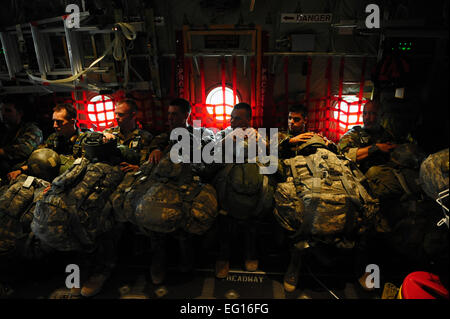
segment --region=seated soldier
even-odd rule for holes
[[[136,117],[138,109],[136,102],[132,99],[125,99],[117,102],[114,113],[118,126],[108,129],[103,132],[107,140],[117,138],[123,156],[126,160],[120,163],[121,170],[126,173],[132,171],[137,171],[140,165],[146,161],[148,157],[148,148],[153,137],[149,132],[138,128]]]
[[[3,104],[1,110],[3,124],[0,128],[0,178],[4,177],[7,173],[20,168],[25,163],[32,152],[43,142],[43,133],[35,124],[28,122],[24,122],[24,107],[13,98],[15,97],[7,97],[3,99]]]
[[[267,141],[259,135],[257,130],[251,127],[252,110],[250,105],[246,103],[237,103],[234,107],[231,114],[230,126],[216,134],[215,143],[220,145],[227,153],[226,144],[229,139],[233,140],[233,145],[237,137],[242,134],[245,134],[249,140],[257,141],[262,140],[265,146],[268,147]],[[230,258],[232,237],[236,235],[234,231],[237,224],[237,219],[227,214],[219,214],[218,221],[219,252],[216,262],[216,278],[226,278],[228,274],[230,266]],[[245,269],[248,271],[257,271],[259,263],[256,250],[257,244],[257,228],[254,219],[244,219],[240,221],[244,226],[244,247]],[[233,153],[233,160],[237,154]]]
[[[323,136],[319,133],[309,132],[307,130],[307,124],[308,120],[307,115],[308,111],[305,105],[298,104],[290,107],[289,111],[288,120],[288,132],[279,132],[278,136],[279,154],[279,158],[290,158],[296,156],[297,150],[297,146],[307,141],[315,135],[320,135],[326,142],[327,146],[331,148],[331,150],[336,151],[336,145]]]
[[[278,134],[279,146],[279,155],[280,159],[288,159],[298,155],[298,146],[306,142],[314,136],[319,135],[326,141],[326,144],[331,151],[336,152],[337,148],[335,144],[319,134],[312,132],[307,131],[308,116],[308,111],[306,106],[300,104],[291,106],[289,110],[288,121],[288,132],[281,132]],[[291,254],[289,266],[284,276],[284,287],[286,291],[291,292],[295,290],[297,285],[304,249],[295,243],[291,243]]]
[[[364,126],[355,126],[342,136],[338,144],[339,151],[353,161],[357,163],[360,169],[365,174],[369,168],[376,165],[381,165],[389,161],[389,157],[390,151],[394,149],[397,145],[393,143],[393,138],[378,122],[378,114],[379,106],[377,102],[373,101],[369,101],[364,105],[363,116],[363,120]]]
[[[200,130],[200,136],[202,137],[201,146],[202,147],[214,139],[214,133],[205,127],[195,128],[187,122],[191,112],[191,105],[186,99],[178,98],[171,101],[168,108],[168,116],[169,132],[165,132],[155,137],[151,143],[149,149],[150,153],[149,160],[158,164],[165,151],[169,151],[168,146],[172,146],[172,142],[170,139],[170,132],[176,128],[186,128],[189,132],[192,138],[195,130]]]
[[[174,141],[170,140],[170,132],[177,128],[184,128],[188,130],[190,134],[191,144],[191,160],[192,158],[194,144],[193,141],[195,130],[199,130],[202,138],[199,147],[201,148],[214,138],[213,132],[208,129],[203,127],[199,128],[195,128],[187,123],[191,110],[191,105],[186,99],[179,98],[171,101],[168,108],[168,116],[169,132],[162,133],[154,138],[149,147],[150,154],[149,159],[150,162],[159,163],[163,155],[170,151]],[[166,258],[168,236],[162,233],[152,232],[151,239],[153,254],[151,268],[151,276],[153,284],[159,284],[163,282],[165,278],[166,268]],[[193,259],[194,255],[192,237],[186,233],[183,232],[175,234],[180,250],[180,271],[187,272],[191,271],[194,263]]]
[[[69,103],[57,104],[53,109],[53,127],[55,130],[44,142],[38,146],[39,149],[44,148],[52,149],[60,155],[71,156],[75,158],[82,156],[81,146],[81,140],[83,136],[76,127],[76,121],[77,113],[75,108]],[[23,172],[27,173],[28,165],[24,165],[17,170],[8,173],[8,179],[13,180]]]
[[[13,292],[10,287],[12,283],[18,279],[23,277],[24,268],[32,262],[36,262],[51,252],[36,239],[31,231],[30,227],[34,212],[35,205],[42,197],[46,187],[55,177],[59,175],[59,171],[61,162],[58,154],[50,149],[42,148],[34,151],[29,157],[27,163],[29,167],[27,175],[17,179],[6,187],[4,192],[0,192],[0,298],[7,297]],[[13,215],[7,213],[12,211],[15,212]]]

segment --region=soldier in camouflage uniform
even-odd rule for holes
[[[337,152],[337,146],[326,138],[319,134],[307,131],[308,117],[308,110],[306,106],[299,104],[290,107],[288,117],[288,132],[278,132],[278,145],[279,149],[278,153],[280,159],[287,159],[292,158],[298,155],[300,145],[306,142],[315,136],[319,135],[324,139],[327,146],[332,152]],[[292,242],[290,245],[291,256],[290,257],[290,262],[284,276],[284,289],[289,292],[295,291],[297,284],[301,265],[305,248],[302,241],[301,243]]]
[[[200,130],[201,142],[201,147],[207,144],[214,139],[214,133],[210,130],[204,127],[199,128],[195,128],[187,123],[191,111],[191,107],[188,101],[184,99],[179,98],[170,102],[168,109],[168,116],[169,132],[162,133],[156,136],[151,143],[149,149],[150,153],[149,160],[152,162],[159,163],[163,154],[169,151],[174,142],[170,140],[170,132],[176,128],[186,128],[189,132],[192,138],[195,130]],[[192,142],[190,146],[194,146]],[[192,157],[192,150],[191,155]]]
[[[68,103],[56,105],[53,110],[53,126],[55,130],[44,142],[38,146],[38,149],[46,148],[51,149],[58,153],[59,155],[63,155],[63,165],[66,169],[74,159],[82,156],[83,154],[81,144],[82,141],[85,137],[85,133],[80,133],[75,124],[77,115],[76,110],[72,105]],[[24,172],[26,173],[28,168],[25,164],[17,170],[8,173],[8,179],[12,180]]]
[[[288,118],[288,132],[282,132],[284,131],[278,132],[279,158],[284,159],[295,157],[297,154],[299,145],[307,141],[315,135],[320,135],[326,142],[331,151],[336,151],[337,149],[336,145],[325,137],[319,134],[307,131],[307,123],[308,119],[307,117],[308,109],[303,105],[295,105],[290,107]]]
[[[73,154],[73,148],[80,134],[75,125],[77,115],[76,110],[72,105],[68,103],[56,105],[53,109],[53,125],[55,132],[50,135],[44,143],[39,146],[39,148],[48,148],[52,149],[59,154],[68,155]]]
[[[131,99],[125,99],[118,102],[115,108],[115,116],[118,126],[105,130],[103,133],[107,139],[114,139],[116,137],[123,156],[126,160],[120,164],[120,168],[124,172],[136,171],[148,158],[149,150],[149,146],[153,138],[152,134],[144,130],[139,129],[136,122],[137,106],[136,102]]]
[[[349,130],[340,140],[338,144],[339,151],[353,161],[358,163],[360,170],[365,174],[370,167],[384,164],[389,161],[390,153],[397,145],[393,143],[394,138],[380,125],[378,123],[378,111],[379,107],[377,102],[369,101],[364,105],[363,118],[364,127],[356,126]]]
[[[192,158],[194,144],[193,141],[195,130],[200,130],[201,141],[197,145],[202,148],[206,144],[214,139],[214,133],[205,127],[195,128],[187,123],[191,110],[191,105],[186,99],[179,98],[169,102],[168,115],[169,132],[162,133],[155,137],[149,147],[150,154],[149,159],[150,162],[159,163],[163,155],[170,151],[171,147],[176,141],[170,140],[170,132],[176,128],[185,128],[189,131],[191,140],[191,160]],[[162,283],[165,277],[166,259],[166,253],[168,236],[162,233],[155,232],[151,232],[151,238],[153,254],[151,268],[151,275],[153,283],[156,284]],[[193,255],[194,255],[191,236],[185,232],[178,232],[175,236],[180,248],[180,269],[184,272],[188,272],[192,270],[193,264]]]
[[[5,177],[6,174],[11,171],[20,168],[26,161],[30,155],[43,141],[43,133],[35,124],[23,121],[24,110],[21,105],[16,103],[13,99],[9,98],[4,100],[1,110],[3,121],[3,125],[0,126],[0,179]]]
[[[240,220],[227,214],[219,214],[217,221],[219,241],[219,250],[215,268],[215,273],[217,278],[226,278],[230,268],[231,246],[232,237],[236,235],[236,231],[238,226],[243,229],[245,229],[242,241],[244,245],[244,259],[245,269],[252,272],[258,270],[259,261],[257,255],[257,245],[258,235],[256,219],[252,218]],[[238,103],[232,109],[230,121],[230,126],[221,131],[216,134],[215,139],[215,144],[221,144],[222,149],[224,149],[228,139],[232,139],[234,144],[240,134],[245,131],[246,138],[257,142],[260,140],[268,147],[266,140],[260,135],[256,129],[251,127],[252,110],[250,105],[246,103]],[[233,158],[238,154],[234,153]],[[237,149],[233,146],[233,150]]]

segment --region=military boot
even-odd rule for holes
[[[302,257],[302,251],[297,248],[294,247],[291,251],[291,257],[289,265],[287,270],[284,276],[284,287],[287,292],[292,292],[296,289],[298,282],[301,265]]]
[[[231,219],[226,216],[219,215],[218,221],[219,237],[218,239],[219,243],[219,252],[216,261],[215,269],[216,277],[220,279],[226,278],[228,274],[230,266],[229,259],[230,259],[231,241],[232,236],[233,232],[233,223]]]
[[[103,272],[105,273],[97,273],[90,276],[88,280],[84,283],[82,288],[81,289],[81,295],[84,297],[90,297],[94,296],[100,292],[104,284],[109,277],[110,275],[111,274]]]

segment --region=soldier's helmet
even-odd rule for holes
[[[92,162],[117,162],[120,156],[120,152],[117,147],[117,139],[105,141],[103,134],[98,132],[90,132],[83,141],[82,145],[85,151],[85,157]]]
[[[407,144],[402,144],[397,146],[391,153],[390,157],[391,161],[403,167],[406,167],[414,169],[418,169],[425,158],[425,153],[422,152],[419,147],[415,144],[405,143]]]
[[[59,170],[61,162],[58,154],[53,150],[47,148],[43,148],[34,151],[30,156],[27,163],[30,175],[43,179],[47,181],[52,181],[55,177],[59,175]]]

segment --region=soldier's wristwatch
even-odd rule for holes
[[[368,153],[370,157],[372,155],[379,151],[379,149],[377,145],[376,144],[372,144],[369,148]]]

